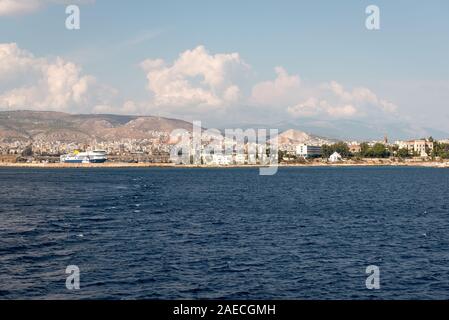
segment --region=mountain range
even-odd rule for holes
[[[290,144],[294,145],[301,144],[317,145],[330,144],[338,141],[334,139],[326,138],[311,134],[302,131],[291,129],[284,131],[278,135],[278,142],[281,146],[283,144],[285,145]]]
[[[404,140],[417,139],[431,136],[438,139],[445,139],[449,138],[449,129],[443,128],[428,127],[415,125],[412,123],[398,120],[394,121],[373,121],[368,122],[359,120],[345,119],[336,119],[330,120],[326,119],[308,119],[304,118],[267,124],[255,123],[237,123],[232,126],[244,129],[249,128],[277,128],[281,133],[291,129],[298,131],[311,133],[319,137],[331,137],[338,140],[351,141],[355,140],[360,141],[382,140],[386,135],[391,141],[398,140]]]
[[[35,140],[87,143],[93,140],[102,141],[115,141],[125,139],[143,139],[151,137],[154,131],[169,133],[175,129],[184,129],[188,131],[192,131],[192,124],[186,121],[161,117],[102,114],[72,114],[60,112],[42,111],[0,111],[0,141],[31,141]],[[350,120],[326,121],[313,120],[298,122],[283,122],[270,125],[258,125],[244,124],[229,126],[229,128],[277,128],[279,132],[279,144],[291,143],[295,144],[302,143],[314,144],[319,143],[331,143],[338,140],[367,140],[372,139],[381,140],[385,135],[399,139],[408,139],[432,136],[436,138],[448,138],[449,134],[445,131],[432,128],[415,128],[409,125],[396,123],[370,124]]]
[[[83,143],[96,139],[98,141],[105,141],[125,139],[142,139],[150,137],[152,131],[169,132],[178,128],[192,131],[192,124],[188,122],[180,120],[149,116],[103,115],[96,114],[82,115],[77,115],[59,112],[33,111],[4,111],[0,113],[0,141],[12,141],[16,140],[25,141],[39,140],[50,141],[76,142]]]

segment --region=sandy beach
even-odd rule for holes
[[[102,164],[86,163],[88,164],[58,163],[0,163],[0,168],[43,168],[47,169],[76,168],[254,168],[265,167],[261,165],[228,165],[224,166],[210,165],[182,165],[171,163],[136,163],[114,162],[107,162]],[[395,162],[386,160],[380,161],[345,161],[337,163],[316,162],[306,163],[283,163],[279,164],[279,167],[349,167],[372,166],[389,166],[420,167],[449,168],[449,162],[424,161],[420,162],[416,161],[400,162]]]

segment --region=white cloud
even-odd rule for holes
[[[52,61],[45,58],[36,58],[30,53],[21,49],[14,43],[8,43],[4,44],[0,44],[0,84],[14,80],[19,85],[9,89],[0,89],[0,108],[8,109],[15,108],[26,108],[40,110],[53,110],[74,112],[75,111],[87,111],[90,103],[95,102],[104,101],[103,97],[105,88],[97,84],[95,77],[88,75],[83,75],[80,67],[72,62],[66,61],[59,57]]]
[[[358,87],[347,89],[335,81],[315,84],[301,79],[298,75],[289,74],[283,67],[275,67],[276,76],[273,80],[260,82],[248,88],[245,84],[250,68],[237,53],[227,53],[211,54],[202,46],[182,52],[176,60],[170,63],[160,59],[147,59],[140,64],[147,77],[147,88],[152,93],[148,101],[134,101],[120,98],[118,91],[100,84],[94,76],[84,73],[79,65],[59,57],[52,59],[44,57],[36,57],[31,53],[18,47],[15,43],[0,44],[0,109],[26,109],[63,111],[76,113],[83,112],[129,114],[152,114],[185,118],[198,117],[223,121],[242,121],[247,120],[268,121],[274,119],[305,118],[318,118],[323,119],[388,117],[396,114],[396,105],[389,101],[380,98],[368,88]]]
[[[20,15],[24,14],[28,14],[34,12],[48,4],[83,4],[92,3],[96,0],[0,0],[0,16]]]
[[[7,44],[0,44],[0,81],[10,81],[15,78],[26,74],[30,72],[35,72],[39,70],[44,61],[37,59],[30,53],[26,51],[21,49],[14,43]]]
[[[326,111],[329,115],[337,118],[344,117],[351,117],[357,114],[357,109],[352,105],[343,105],[345,106],[330,107],[326,109]]]
[[[142,62],[141,66],[147,74],[148,84],[148,88],[154,96],[153,105],[168,108],[185,108],[189,107],[190,111],[194,111],[194,107],[204,110],[211,108],[220,108],[237,102],[240,96],[240,89],[238,85],[239,78],[247,71],[249,67],[240,57],[238,53],[233,53],[211,54],[206,50],[204,46],[199,46],[192,50],[188,50],[180,54],[178,58],[171,64],[167,64],[161,59],[148,59]]]
[[[288,74],[286,70],[282,67],[279,66],[274,69],[277,75],[276,80],[270,81],[265,81],[257,84],[253,87],[250,101],[256,104],[265,105],[277,105],[291,102],[292,99],[294,99],[297,92],[300,88],[301,82],[300,77],[296,75],[292,76]]]
[[[275,67],[276,77],[274,80],[261,82],[253,86],[250,103],[256,106],[270,106],[275,109],[280,113],[286,110],[287,116],[298,118],[302,117],[307,118],[316,117],[339,118],[351,118],[371,116],[374,115],[394,113],[398,107],[391,102],[380,99],[369,88],[357,87],[349,91],[345,89],[342,85],[334,81],[328,83],[314,84],[302,81],[298,75],[291,75],[282,67]]]
[[[311,97],[312,98],[309,98],[305,101],[294,106],[291,106],[287,108],[288,113],[295,117],[312,117],[318,115],[318,114],[320,110],[320,101],[315,98]]]
[[[398,107],[391,102],[384,100],[378,98],[377,95],[367,88],[361,87],[354,88],[351,92],[345,90],[342,85],[334,81],[333,81],[327,86],[340,98],[346,102],[361,104],[369,104],[377,107],[381,109],[386,112],[395,112]]]
[[[40,1],[36,0],[0,0],[0,16],[14,15],[19,14],[24,14],[35,11],[39,8],[41,4]]]
[[[287,113],[296,118],[305,117],[313,117],[326,115],[335,118],[345,118],[352,117],[356,115],[358,111],[354,106],[349,104],[336,106],[332,105],[326,100],[320,100],[312,97],[303,102],[291,107],[287,107]]]

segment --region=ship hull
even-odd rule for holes
[[[64,160],[61,162],[66,163],[102,163],[106,162],[106,159],[92,159],[90,160]]]
[[[81,163],[84,161],[82,160],[64,160],[61,162],[66,163]]]
[[[87,152],[64,155],[60,157],[60,162],[65,163],[78,163],[76,164],[83,163],[103,163],[108,160],[107,159],[106,152],[104,151],[95,151],[91,152]]]
[[[72,159],[70,160],[62,160],[62,162],[67,163],[105,163],[107,159],[92,159],[88,160],[78,159]]]
[[[108,159],[92,159],[88,162],[93,163],[103,163]]]

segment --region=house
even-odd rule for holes
[[[332,162],[338,162],[342,160],[342,156],[337,152],[335,152],[329,157],[329,161]]]

